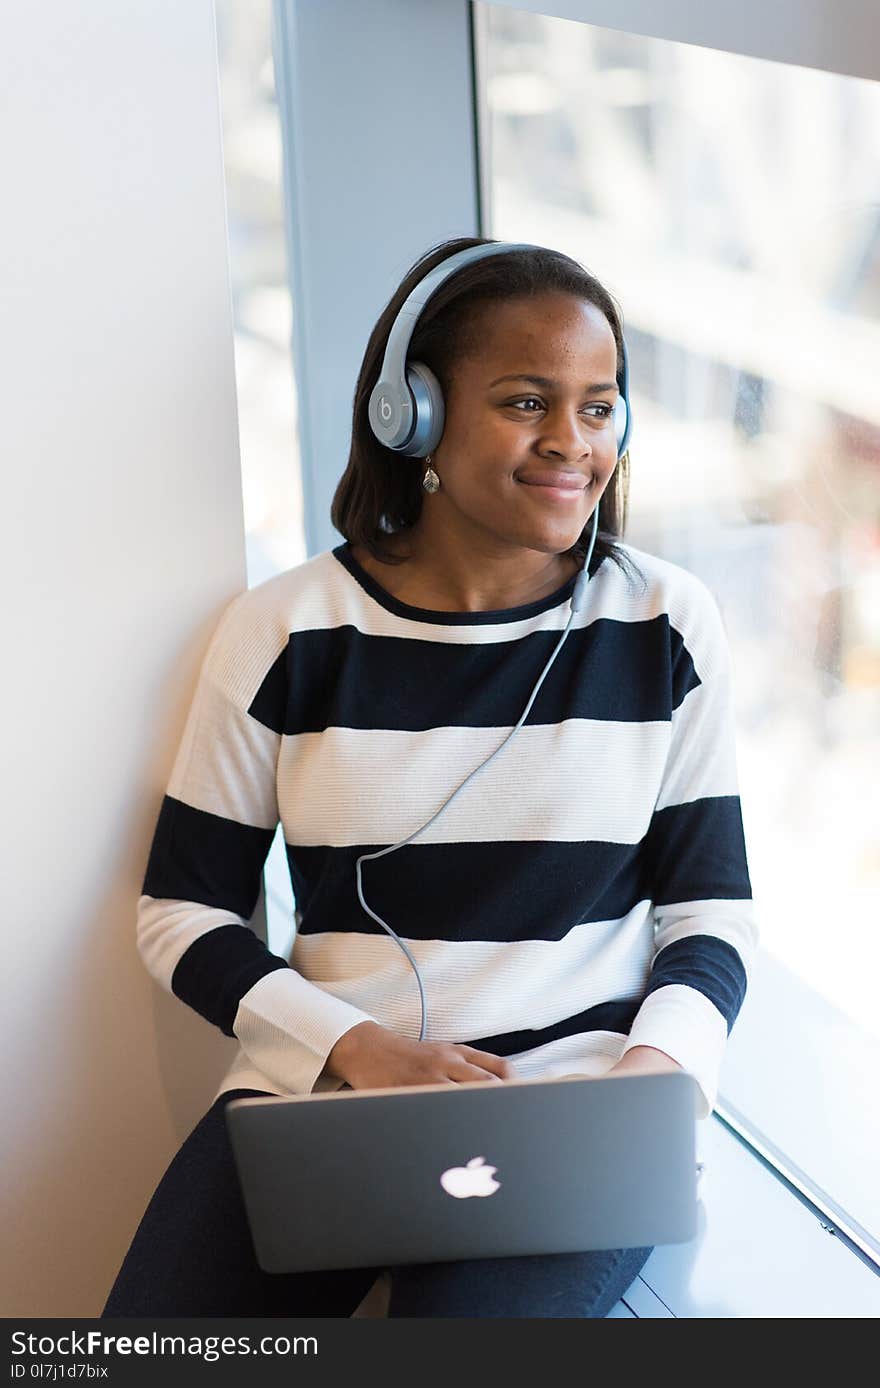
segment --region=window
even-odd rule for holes
[[[722,1077],[721,1100],[817,1191],[830,1197],[880,1253],[880,1199],[867,1156],[878,1144],[880,920],[880,400],[874,382],[880,353],[880,210],[875,173],[880,164],[880,83],[478,3],[475,18],[484,235],[554,245],[579,259],[608,286],[622,307],[630,358],[634,422],[628,541],[700,574],[720,601],[734,661],[740,788],[762,949],[758,974],[734,1031]]]
[[[220,84],[244,516],[249,588],[306,560],[306,550],[291,344],[292,304],[288,280],[282,185],[282,138],[275,92],[271,0],[254,0],[245,7],[234,0],[215,0]],[[263,873],[268,941],[274,952],[286,956],[293,942],[294,906],[283,833],[279,824]],[[259,907],[253,925],[260,926]]]
[[[291,346],[292,305],[288,280],[282,188],[282,141],[274,78],[271,0],[259,0],[244,7],[233,0],[215,0],[217,28],[237,391],[249,587],[306,559]]]

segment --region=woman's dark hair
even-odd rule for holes
[[[350,543],[364,546],[377,560],[388,563],[406,562],[383,547],[382,535],[406,530],[418,521],[424,496],[417,460],[388,448],[375,437],[368,419],[368,402],[379,375],[391,326],[410,292],[435,267],[463,248],[496,243],[487,238],[459,237],[435,245],[412,266],[379,317],[367,344],[354,395],[352,437],[347,466],[336,488],[331,507],[332,524]],[[556,250],[538,248],[485,257],[458,270],[434,292],[423,308],[408,346],[407,359],[422,361],[434,372],[448,400],[454,362],[479,350],[473,333],[481,310],[488,305],[555,292],[567,294],[595,305],[606,316],[615,337],[620,368],[623,338],[621,313],[609,292],[575,260]],[[601,497],[594,557],[610,558],[622,568],[633,561],[613,542],[624,535],[629,489],[629,452],[623,455]],[[586,557],[593,518],[568,552],[582,564]]]

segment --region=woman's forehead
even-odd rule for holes
[[[616,375],[617,346],[611,325],[602,311],[593,304],[575,300],[559,303],[560,295],[555,304],[534,301],[510,302],[495,307],[497,311],[486,318],[478,335],[480,376],[490,380],[516,372],[545,377],[585,377],[597,382]]]
[[[488,341],[502,345],[514,335],[527,339],[532,337],[546,339],[548,334],[562,342],[569,341],[590,344],[615,340],[612,326],[602,309],[591,302],[568,295],[554,294],[530,298],[499,301],[485,306],[478,320]]]

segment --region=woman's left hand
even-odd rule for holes
[[[623,1055],[601,1078],[611,1077],[626,1074],[650,1074],[670,1072],[683,1069],[681,1065],[664,1052],[656,1048],[645,1046],[635,1046]]]
[[[656,1048],[644,1046],[635,1046],[624,1055],[607,1071],[598,1076],[575,1072],[551,1077],[555,1079],[601,1079],[628,1074],[652,1074],[670,1072],[683,1069],[681,1065],[665,1053]]]

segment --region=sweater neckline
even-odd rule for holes
[[[482,625],[521,621],[550,610],[571,597],[578,574],[574,574],[558,589],[542,598],[527,604],[503,609],[464,612],[427,609],[409,604],[395,597],[379,584],[354,557],[348,540],[331,549],[334,556],[369,595],[386,610],[394,614],[411,620],[444,625]],[[588,570],[592,578],[603,558],[593,553]]]

